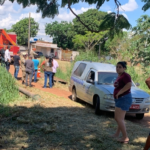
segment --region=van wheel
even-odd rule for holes
[[[73,88],[72,93],[72,100],[77,102],[78,100],[76,92],[76,90],[77,89]]]
[[[144,113],[140,114],[136,114],[136,118],[140,120],[143,119],[144,115]]]
[[[100,99],[97,95],[95,102],[95,113],[96,115],[100,115]]]

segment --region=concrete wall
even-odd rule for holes
[[[53,48],[44,47],[36,46],[36,51],[41,52],[44,54],[42,55],[46,55],[50,56],[51,54],[55,55],[55,52],[57,52],[57,49],[53,49]],[[52,49],[55,51],[52,53]]]
[[[79,52],[77,51],[72,51],[72,59],[74,60],[77,55],[79,55]]]

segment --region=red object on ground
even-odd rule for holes
[[[12,52],[14,56],[15,53],[16,55],[19,50],[19,48],[16,43],[17,41],[17,35],[12,33],[8,34],[6,32],[4,29],[0,29],[0,49],[4,47],[5,46],[10,46],[11,47],[10,52]]]
[[[40,78],[41,76],[40,68],[38,68],[37,77]]]

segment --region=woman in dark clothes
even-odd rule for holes
[[[116,80],[114,84],[115,88],[114,90],[115,106],[115,119],[118,125],[117,131],[116,132],[113,136],[114,138],[118,138],[121,131],[122,135],[122,138],[116,140],[119,142],[124,143],[128,143],[129,141],[129,139],[127,135],[126,128],[124,120],[126,112],[127,111],[128,111],[132,103],[132,99],[131,90],[132,83],[131,76],[124,71],[127,69],[127,63],[125,62],[118,62],[116,68],[116,70],[118,74],[118,78]]]

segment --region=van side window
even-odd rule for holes
[[[81,77],[86,67],[86,64],[82,63],[80,63],[80,64],[74,72],[75,75],[80,77],[80,75]]]
[[[91,71],[88,76],[87,79],[87,80],[91,80],[95,81],[95,72],[93,71]]]

